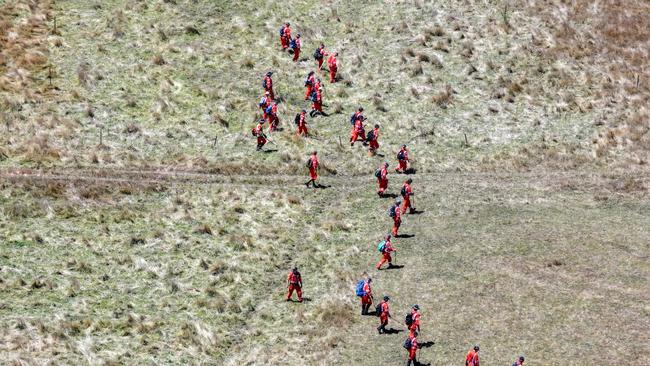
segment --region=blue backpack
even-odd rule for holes
[[[283,26],[282,26],[279,31],[279,34],[281,37],[284,36],[284,31],[285,27]]]
[[[263,79],[262,86],[265,90],[267,88],[267,84],[266,77]]]
[[[396,207],[397,206],[391,206],[389,210],[388,215],[392,218],[394,218],[396,214],[395,215]]]
[[[272,110],[273,110],[271,105],[270,104],[267,108],[266,106],[265,113],[268,115],[272,114]]]
[[[356,296],[361,297],[365,295],[366,294],[364,290],[365,280],[361,280],[357,283],[356,288]]]
[[[295,39],[292,39],[290,42],[290,48],[295,49],[297,47]]]
[[[381,241],[378,245],[377,247],[378,251],[383,253],[384,250],[386,245],[386,241]]]

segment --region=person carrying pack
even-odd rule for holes
[[[389,309],[389,305],[388,303],[390,299],[389,296],[384,296],[383,300],[377,305],[376,309],[376,313],[378,313],[380,320],[380,324],[377,328],[379,334],[382,334],[386,332],[386,327],[388,324],[388,319],[391,317]]]
[[[420,333],[420,320],[419,305],[415,304],[412,308],[410,312],[406,315],[405,322],[409,330],[410,334],[411,335],[412,335],[416,332]]]
[[[402,214],[406,213],[407,208],[409,209],[409,213],[414,213],[415,209],[411,203],[411,198],[414,194],[411,187],[412,181],[411,177],[405,181],[405,182],[401,189],[400,193],[403,198],[403,203],[401,209]]]
[[[308,136],[308,130],[306,124],[306,110],[302,109],[300,113],[296,115],[295,122],[297,125],[297,135],[300,136],[301,134],[305,136]]]
[[[291,32],[290,25],[287,21],[280,29],[279,32],[281,46],[282,46],[283,50],[285,50],[289,47],[289,43],[291,39]]]
[[[480,348],[478,344],[473,347],[474,348],[469,350],[466,356],[465,366],[480,366],[479,361],[479,352]]]
[[[522,366],[524,365],[525,357],[522,355],[520,355],[516,361],[511,365],[514,366]]]
[[[368,132],[366,142],[367,140],[368,146],[369,144],[368,151],[370,156],[374,156],[379,147],[378,141],[379,131],[379,125],[375,123],[373,131]]]
[[[271,102],[270,93],[267,91],[265,91],[264,96],[261,98],[259,104],[258,102],[258,106],[262,111],[263,115],[262,118],[267,120],[268,116],[266,114],[266,108],[271,105],[272,100]]]
[[[363,279],[358,282],[356,288],[356,296],[360,297],[361,305],[361,315],[368,315],[370,307],[373,301],[372,290],[370,285],[372,281],[371,277],[366,279]]]
[[[397,154],[398,166],[395,170],[396,172],[401,173],[406,173],[408,168],[408,163],[409,159],[408,152],[406,145],[402,145],[401,149],[400,150]]]
[[[309,100],[310,97],[312,93],[315,82],[315,80],[314,71],[310,71],[306,77],[304,82],[304,86],[306,87],[305,93],[304,100]]]
[[[325,56],[328,56],[328,53],[324,50],[325,46],[322,42],[319,47],[314,52],[313,56],[317,63],[319,72],[322,68],[322,66],[324,59]]]
[[[299,32],[296,36],[296,38],[291,41],[290,47],[293,51],[293,61],[296,62],[298,61],[300,55],[301,45],[301,35]]]
[[[365,118],[363,115],[363,111],[364,111],[363,107],[359,107],[351,116],[350,119],[350,123],[353,127],[355,125],[357,120],[365,120]]]
[[[389,216],[394,219],[393,220],[393,225],[391,233],[394,237],[397,237],[399,228],[401,225],[401,221],[400,206],[401,202],[399,200],[395,202],[395,203],[389,210]]]
[[[296,291],[298,298],[298,302],[303,302],[302,293],[302,284],[301,275],[297,267],[293,266],[295,267],[288,273],[287,280],[288,292],[286,297],[286,301],[290,301],[292,297],[293,292]]]
[[[312,102],[312,108],[310,112],[310,115],[312,118],[319,114],[324,114],[322,108],[322,91],[323,91],[322,87],[317,87],[319,88],[313,91],[312,90],[311,98],[310,98]]]
[[[377,270],[381,270],[381,266],[388,261],[388,268],[392,268],[392,261],[391,252],[398,251],[392,247],[391,239],[391,235],[389,233],[382,242],[378,245],[378,250],[382,256],[381,260],[377,263],[376,268]]]
[[[380,166],[375,172],[375,176],[378,180],[378,192],[377,192],[379,197],[383,197],[388,185],[388,178],[387,178],[389,162],[386,162]]]
[[[351,146],[354,146],[354,143],[358,140],[364,141],[363,142],[365,146],[366,142],[365,129],[363,123],[363,122],[365,118],[357,118],[351,132],[350,138],[350,142]]]
[[[265,121],[264,119],[261,119],[256,127],[251,130],[253,136],[257,137],[257,146],[256,150],[258,151],[262,150],[262,148],[266,143],[267,141],[266,136],[263,131],[263,125]]]
[[[309,170],[309,174],[310,178],[305,184],[307,188],[309,188],[309,184],[312,183],[313,187],[316,188],[320,186],[315,182],[318,178],[318,172],[319,162],[317,156],[317,151],[313,151],[306,165]]]
[[[415,366],[418,364],[416,359],[418,346],[417,340],[418,332],[413,332],[415,333],[411,335],[404,341],[403,347],[408,351],[408,355],[407,366],[411,366],[411,365]]]
[[[265,91],[269,92],[269,96],[268,96],[271,100],[275,100],[273,88],[273,84],[272,77],[273,72],[269,71],[269,73],[268,71],[263,79],[262,84],[262,85],[265,90]]]

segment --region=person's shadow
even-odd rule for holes
[[[398,334],[402,332],[404,332],[404,330],[400,329],[389,328],[384,330],[384,334]]]
[[[266,150],[261,150],[262,152],[267,154],[270,153],[276,152],[279,150],[275,149],[264,149]]]
[[[394,193],[385,193],[380,196],[382,198],[389,198],[394,199],[398,197],[398,195]]]
[[[428,348],[434,345],[436,343],[433,341],[425,341],[427,342],[418,343],[419,348]]]
[[[401,238],[411,238],[416,236],[413,234],[399,234],[394,237]]]
[[[391,270],[404,268],[404,265],[390,265],[385,269],[387,270]]]

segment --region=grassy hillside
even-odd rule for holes
[[[412,303],[422,307],[422,341],[434,343],[420,351],[422,364],[445,365],[459,363],[473,343],[481,343],[484,364],[507,364],[523,352],[530,364],[649,364],[649,263],[648,201],[649,115],[647,2],[556,2],[303,1],[286,4],[267,1],[0,1],[0,294],[0,359],[17,364],[163,364],[271,365],[392,364],[405,361],[403,316]],[[392,200],[377,198],[371,172],[405,142],[412,152],[417,207],[424,212],[404,218],[403,232],[410,237],[396,239],[398,269],[376,272],[376,243],[391,227],[386,211]],[[331,115],[308,120],[312,138],[295,138],[291,119],[304,107],[302,79],[316,65],[310,55],[320,41],[339,53],[341,81],[332,86],[323,70],[325,110]],[[272,69],[284,130],[274,134],[270,153],[256,153],[250,130],[257,119],[262,75]],[[366,271],[375,279],[375,292],[392,296],[394,335],[378,336],[375,317],[360,317],[353,284]],[[360,146],[348,147],[349,115],[362,104],[371,124],[381,124],[381,156],[369,157]],[[277,31],[284,20],[303,36],[303,58],[296,64],[280,50]],[[286,273],[294,263],[302,269],[307,303],[284,303]],[[327,190],[304,190],[306,155],[318,149]],[[390,175],[390,192],[397,193],[403,176]]]

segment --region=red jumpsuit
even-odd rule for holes
[[[297,294],[299,303],[303,301],[302,296],[302,289],[301,291],[302,284],[301,277],[299,272],[295,273],[292,270],[288,275],[287,280],[289,285],[288,286],[287,301],[290,300],[295,289]]]
[[[369,149],[372,151],[376,150],[379,148],[378,139],[378,128],[374,128],[373,132],[373,136],[372,140],[369,141]]]
[[[380,176],[378,179],[379,188],[378,192],[381,196],[384,193],[387,188],[388,185],[387,170],[384,164],[380,169]]]
[[[404,183],[403,190],[405,191],[405,195],[403,197],[403,201],[401,209],[402,214],[406,212],[407,208],[412,209],[410,198],[411,194],[412,196],[412,191],[411,187],[409,183]]]
[[[309,168],[309,171],[310,179],[315,181],[318,177],[318,166],[319,164],[318,159],[316,155],[311,155],[311,164]]]
[[[393,219],[394,220],[394,224],[392,230],[392,234],[393,236],[397,236],[398,235],[398,231],[401,224],[401,218],[400,209],[398,205],[395,209],[395,215]]]
[[[302,134],[306,136],[308,135],[308,131],[306,125],[306,113],[301,111],[299,119],[298,126],[297,134],[300,135]]]
[[[325,48],[319,47],[320,49],[321,54],[321,58],[316,59],[316,60],[318,64],[318,70],[321,70],[324,59],[329,54],[323,49]]]
[[[414,309],[413,308],[411,312],[412,316],[413,322],[409,328],[409,335],[410,337],[414,337],[414,332],[417,331],[419,332],[420,326],[420,314]]]
[[[312,89],[315,83],[315,78],[313,74],[309,76],[308,76],[306,81],[305,100],[309,100],[309,98],[311,95],[313,89]]]
[[[258,105],[260,109],[261,109],[263,113],[263,117],[261,118],[268,119],[268,117],[265,111],[267,107],[271,104],[271,98],[266,96],[263,96],[260,101]]]
[[[395,250],[392,246],[392,245],[389,238],[385,244],[384,249],[382,252],[382,258],[375,267],[379,270],[384,263],[388,262],[390,267],[392,260],[392,258],[390,253]]]
[[[297,62],[299,58],[301,47],[301,42],[300,38],[296,38],[295,41],[295,45],[293,59],[294,62]]]
[[[320,90],[316,89],[316,100],[312,102],[312,110],[314,110],[318,111],[322,113],[323,112],[322,107],[322,95]]]
[[[334,83],[336,80],[336,75],[338,67],[338,65],[337,60],[335,55],[331,55],[328,60],[328,65],[330,73],[330,83]]]
[[[409,356],[407,365],[411,365],[412,361],[414,366],[416,363],[416,358],[417,350],[418,346],[416,337],[414,336],[410,336],[411,342],[411,348],[407,351],[409,352]]]
[[[268,115],[269,127],[269,132],[273,132],[277,130],[277,127],[279,123],[279,120],[277,114],[277,103],[274,102],[272,105],[272,109],[270,115]]]
[[[364,282],[364,294],[361,298],[361,302],[362,306],[364,305],[368,306],[373,303],[372,302],[372,291],[368,282]]]
[[[388,302],[382,300],[380,304],[380,310],[381,308],[380,317],[380,326],[381,328],[385,328],[388,324],[389,314],[390,316]]]
[[[262,148],[266,143],[267,141],[262,130],[264,128],[263,127],[262,123],[258,123],[254,130],[257,138],[257,148],[258,150]]]
[[[288,48],[290,43],[291,37],[291,31],[290,27],[285,25],[286,26],[283,26],[284,31],[282,36],[280,36],[280,41],[283,49],[284,49]]]
[[[466,366],[480,366],[479,363],[479,357],[478,352],[477,352],[473,349],[471,349],[468,353],[466,357]]]
[[[267,91],[269,92],[269,96],[272,100],[276,99],[274,97],[273,86],[273,82],[271,77],[267,75],[264,79],[266,82],[265,91]]]
[[[409,151],[404,148],[403,147],[400,151],[403,155],[402,159],[398,159],[398,166],[396,169],[397,172],[406,172],[408,165],[408,160],[409,160],[408,156],[408,152]]]
[[[350,141],[352,146],[359,138],[363,141],[365,141],[365,131],[363,125],[362,119],[357,119],[352,129],[351,134]]]

